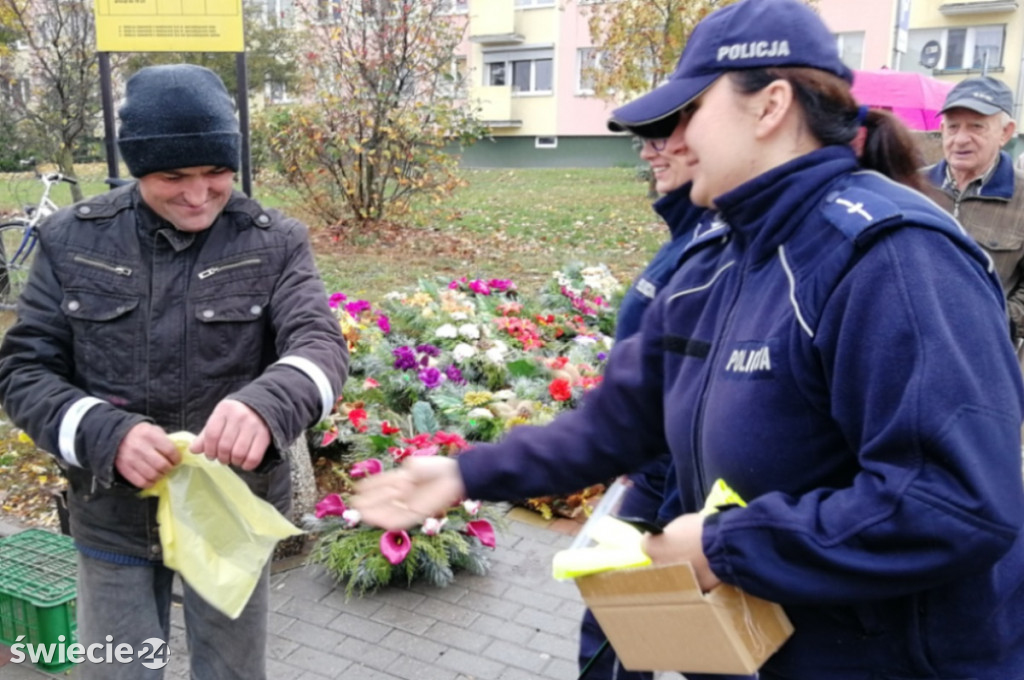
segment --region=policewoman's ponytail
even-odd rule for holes
[[[923,189],[923,184],[918,170],[923,164],[923,158],[910,132],[902,122],[889,112],[878,109],[864,109],[857,104],[850,91],[850,86],[845,80],[823,70],[799,67],[779,67],[773,68],[731,71],[727,75],[736,89],[742,94],[752,94],[761,90],[776,80],[786,80],[792,86],[795,97],[803,110],[808,129],[822,145],[852,145],[856,151],[862,167],[880,172],[894,180],[915,189]]]

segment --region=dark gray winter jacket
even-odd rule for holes
[[[49,218],[40,231],[39,251],[18,309],[18,319],[0,345],[0,402],[14,423],[60,460],[70,480],[71,528],[77,544],[88,551],[159,560],[154,499],[143,500],[113,469],[118,444],[134,425],[148,420],[171,432],[183,430],[199,433],[218,401],[230,397],[252,407],[268,425],[274,441],[258,471],[242,474],[253,489],[283,509],[288,501],[288,471],[279,452],[330,411],[347,375],[348,353],[313,260],[305,226],[236,192],[212,227],[195,235],[178,231],[140,202],[137,187],[129,185],[67,208]]]

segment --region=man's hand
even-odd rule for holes
[[[268,426],[256,412],[242,402],[226,399],[218,403],[206,423],[202,431],[197,435],[189,449],[194,453],[201,453],[211,460],[217,460],[224,464],[236,466],[244,470],[253,470],[261,463],[271,440],[271,434]]]
[[[457,463],[452,459],[440,456],[409,457],[398,470],[371,476],[360,481],[356,487],[357,494],[351,499],[351,505],[359,511],[364,522],[390,530],[408,528],[423,522],[425,518],[447,510],[453,504],[464,497],[465,491]]]
[[[150,487],[158,481],[180,462],[180,453],[163,429],[153,424],[144,422],[138,424],[131,428],[119,445],[115,457],[114,464],[116,469],[128,482],[137,487],[145,489]]]

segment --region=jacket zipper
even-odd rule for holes
[[[262,261],[258,258],[252,258],[228,264],[217,266],[213,266],[198,273],[198,279],[203,280],[221,272],[235,268],[257,264],[258,264]]]
[[[741,259],[739,271],[739,278],[722,331],[712,341],[712,350],[707,361],[707,371],[702,382],[697,409],[694,416],[693,437],[693,460],[694,470],[698,487],[697,492],[698,507],[695,511],[700,511],[706,501],[710,489],[706,482],[705,473],[703,465],[703,453],[700,446],[703,420],[708,395],[714,374],[717,360],[722,350],[723,340],[727,337],[735,318],[737,302],[740,296],[745,276],[746,267]]]
[[[119,265],[113,265],[100,261],[91,259],[81,255],[74,255],[73,261],[115,273],[122,276],[131,276],[133,271],[131,268]]]

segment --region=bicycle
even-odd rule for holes
[[[13,309],[26,281],[34,257],[37,239],[37,226],[47,217],[57,211],[59,206],[50,198],[51,189],[59,183],[77,184],[77,180],[57,172],[41,173],[38,169],[34,158],[21,163],[31,166],[37,180],[43,184],[43,192],[35,206],[26,206],[23,215],[18,215],[0,224],[0,309]]]

